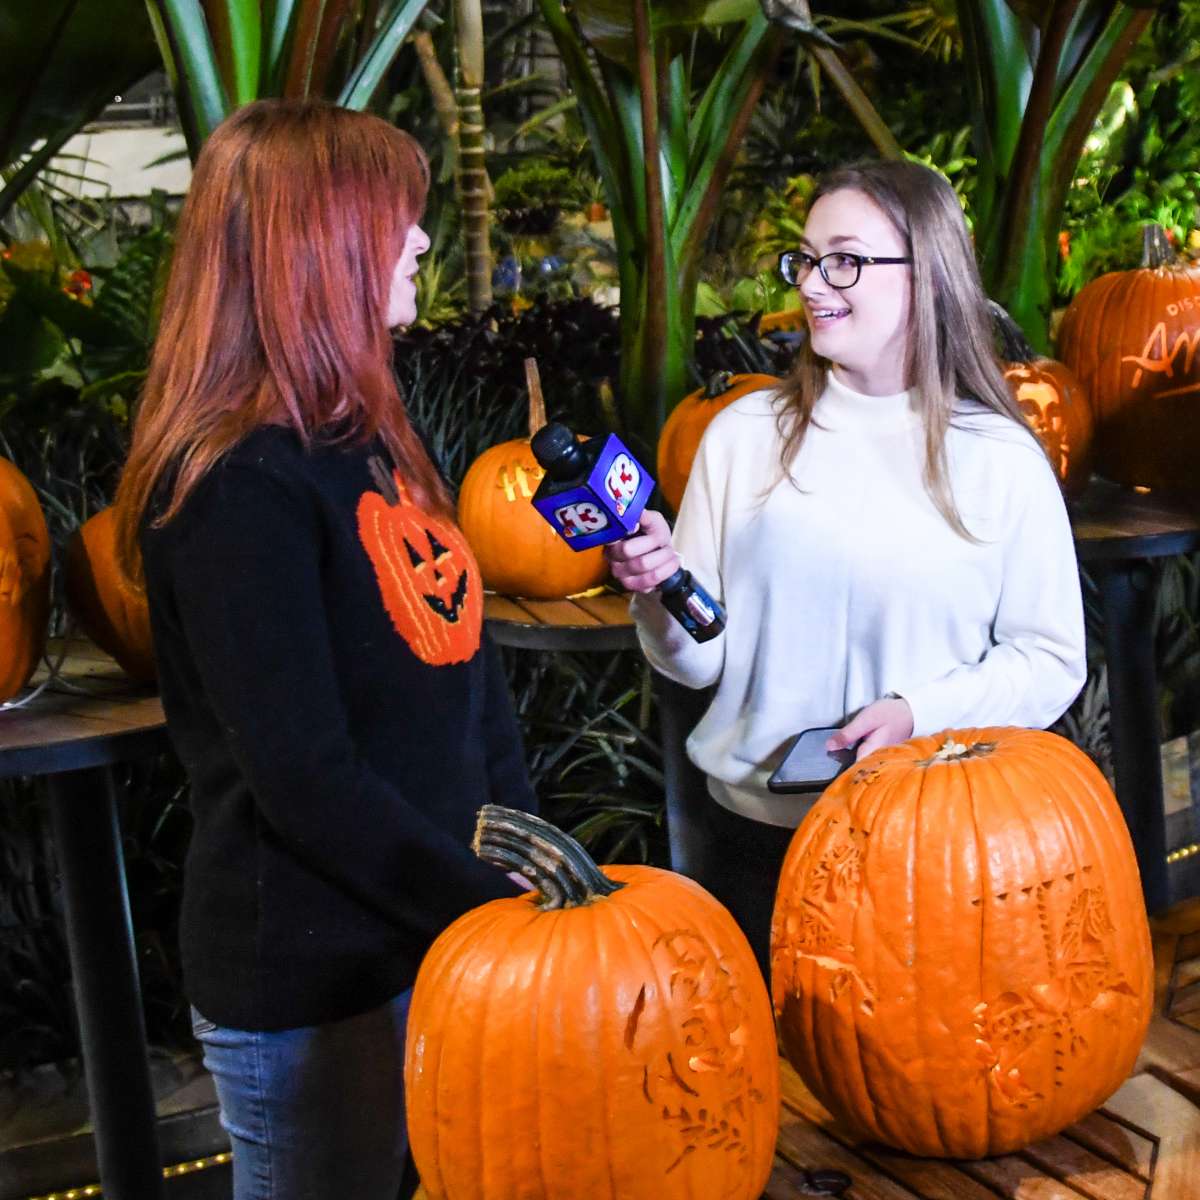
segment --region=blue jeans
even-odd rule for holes
[[[193,1032],[204,1047],[204,1064],[214,1078],[222,1122],[232,1141],[234,1200],[391,1200],[410,1195],[417,1182],[407,1155],[403,1076],[405,1031],[411,994],[410,989],[383,1006],[363,1014],[317,1026],[265,1032],[220,1028],[193,1009]]]

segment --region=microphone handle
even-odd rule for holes
[[[681,567],[658,586],[661,602],[697,643],[707,642],[717,636],[724,630],[726,622],[725,610],[694,578],[689,571]]]

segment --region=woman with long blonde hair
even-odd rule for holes
[[[1071,531],[1053,472],[1003,381],[969,235],[956,196],[943,176],[914,162],[867,162],[834,170],[818,183],[800,245],[780,259],[784,278],[799,289],[809,332],[791,375],[778,390],[747,394],[718,414],[704,434],[672,535],[664,518],[648,512],[640,535],[609,547],[615,576],[638,595],[633,606],[643,650],[656,669],[690,688],[715,687],[712,702],[688,741],[689,757],[706,775],[704,847],[697,877],[738,916],[766,971],[773,887],[792,832],[816,797],[772,794],[766,784],[795,734],[808,728],[839,727],[826,748],[864,755],[894,742],[952,727],[995,725],[1048,726],[1068,707],[1086,678],[1082,604]],[[724,635],[701,645],[682,635],[651,590],[679,566],[680,559],[728,609]]]
[[[186,865],[180,927],[185,988],[232,1143],[235,1200],[391,1200],[408,1188],[402,1067],[407,1006],[418,963],[433,938],[467,908],[519,889],[504,874],[477,861],[470,850],[475,812],[483,801],[534,807],[505,678],[482,629],[481,581],[441,480],[409,422],[392,373],[390,328],[415,320],[415,273],[429,240],[418,225],[429,177],[423,152],[410,137],[377,118],[315,102],[259,101],[232,114],[204,144],[183,210],[158,338],[117,500],[121,549],[127,572],[145,577],[168,731],[190,778],[194,829]]]

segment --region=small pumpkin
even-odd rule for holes
[[[356,514],[360,539],[370,558],[380,589],[382,601],[395,629],[422,662],[438,666],[468,661],[479,649],[482,623],[482,590],[478,569],[462,532],[450,520],[427,513],[411,500],[398,470],[389,474],[379,457],[371,456],[368,467],[378,490],[368,490],[360,497]]]
[[[863,1136],[921,1155],[971,1158],[1006,1153],[1055,1133],[1098,1106],[1124,1082],[1134,1065],[1149,1022],[1154,989],[1150,939],[1134,853],[1117,801],[1096,766],[1070,742],[1043,731],[988,727],[921,737],[876,752],[835,780],[810,811],[794,835],[779,881],[772,930],[772,991],[785,1054],[823,1104]]]
[[[562,598],[600,584],[608,576],[608,565],[601,547],[576,552],[563,542],[530,502],[544,472],[529,447],[532,436],[546,424],[545,410],[539,389],[530,388],[529,438],[513,439],[485,450],[468,469],[461,485],[458,502],[458,520],[476,556],[486,586],[497,593],[535,598]]]
[[[1096,469],[1119,483],[1180,490],[1197,490],[1200,446],[1200,266],[1180,261],[1159,226],[1145,227],[1143,264],[1135,270],[1110,272],[1084,286],[1063,316],[1058,339],[1058,355],[1076,374],[1090,399],[1096,426]]]
[[[34,489],[22,472],[8,460],[0,459],[0,701],[11,699],[27,683],[45,649],[50,597],[50,539],[44,515]]]
[[[778,1058],[769,1000],[750,947],[728,912],[697,883],[671,872],[645,866],[596,866],[576,841],[535,816],[489,805],[481,810],[474,848],[481,859],[525,875],[538,891],[485,904],[461,917],[437,939],[421,964],[410,1009],[404,1070],[410,1146],[430,1200],[567,1200],[614,1195],[624,1200],[757,1200],[771,1172],[779,1112]]]
[[[1024,415],[1042,444],[1065,494],[1076,495],[1087,485],[1091,467],[1093,430],[1092,413],[1082,386],[1071,370],[1063,363],[1036,354],[1019,326],[1000,305],[993,302],[990,306],[1005,360],[1004,376]]]
[[[128,578],[117,562],[116,553],[114,508],[105,508],[88,519],[71,537],[67,546],[64,569],[64,587],[68,605],[83,630],[99,647],[112,656],[127,674],[141,683],[153,683],[157,678],[146,593],[140,585]]]
[[[777,388],[780,382],[777,377],[763,374],[736,374],[723,370],[714,374],[705,386],[684,397],[672,411],[663,426],[658,440],[656,461],[658,485],[673,510],[678,511],[693,462],[705,429],[717,413],[742,396],[758,390]]]

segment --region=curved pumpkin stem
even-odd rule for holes
[[[705,385],[703,395],[705,399],[716,399],[732,388],[734,373],[726,368],[715,372],[710,376]]]
[[[1159,269],[1174,265],[1178,257],[1168,238],[1165,230],[1159,224],[1148,224],[1143,227],[1143,249],[1142,268]]]
[[[626,886],[605,876],[578,841],[551,824],[526,812],[488,804],[480,809],[472,847],[478,858],[509,871],[516,871],[530,881],[541,895],[540,908],[550,910],[587,905]]]
[[[1001,355],[1007,362],[1025,364],[1033,363],[1039,356],[1034,350],[1022,329],[1002,305],[989,299],[987,303],[994,327],[1001,344]]]

